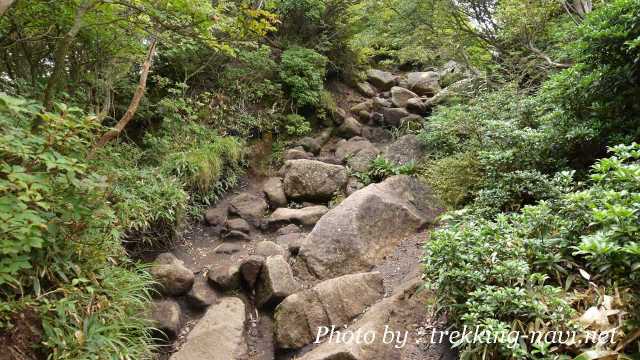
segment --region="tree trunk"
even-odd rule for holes
[[[576,13],[582,18],[584,18],[584,16],[592,11],[592,7],[593,5],[591,0],[573,0],[573,8]]]
[[[54,68],[48,80],[46,88],[43,97],[43,103],[49,111],[53,106],[53,98],[56,96],[63,78],[65,65],[67,54],[71,45],[77,34],[81,29],[83,25],[83,17],[95,4],[97,0],[85,0],[80,5],[76,11],[73,24],[66,34],[57,41],[54,53]]]
[[[4,14],[8,9],[14,2],[16,0],[0,0],[0,16],[4,15]]]
[[[145,60],[143,64],[139,82],[129,106],[126,112],[114,127],[114,129],[109,131],[102,136],[95,145],[90,155],[92,158],[96,150],[102,147],[112,140],[119,136],[127,125],[132,119],[136,112],[140,102],[145,92],[147,79],[155,52],[157,42],[157,38],[154,38],[151,43]]]

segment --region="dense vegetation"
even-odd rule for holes
[[[561,359],[596,348],[583,359],[625,356],[639,351],[640,303],[638,221],[640,182],[640,90],[640,3],[636,0],[589,1],[395,0],[165,0],[1,1],[0,10],[0,347],[24,352],[27,358],[76,359],[149,359],[154,341],[143,313],[152,294],[151,278],[135,257],[138,249],[168,247],[186,222],[198,219],[203,209],[236,183],[247,162],[247,150],[254,139],[273,139],[273,160],[288,139],[303,136],[334,115],[336,103],[324,86],[328,78],[352,84],[362,79],[364,69],[373,66],[403,71],[429,69],[453,60],[466,70],[440,81],[447,84],[472,76],[468,91],[435,108],[417,132],[429,151],[423,163],[398,166],[380,157],[374,160],[368,173],[357,174],[365,184],[396,174],[418,174],[431,184],[451,210],[425,247],[425,278],[454,326],[481,324],[492,330],[567,330],[593,327],[584,317],[604,314],[608,328],[616,326],[616,344],[542,345],[524,341],[515,346],[459,344],[465,358]]]

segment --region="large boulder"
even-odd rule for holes
[[[346,138],[350,138],[352,137],[361,135],[362,131],[362,125],[359,121],[352,117],[347,117],[341,126],[339,126],[337,130],[337,134],[342,137]]]
[[[270,215],[269,222],[272,225],[282,225],[291,223],[306,226],[310,226],[315,225],[320,218],[329,211],[328,207],[321,205],[311,206],[299,209],[279,208]]]
[[[399,138],[388,146],[384,153],[385,158],[397,164],[402,165],[412,162],[417,162],[423,157],[425,149],[424,143],[418,139],[417,135],[409,134]]]
[[[186,298],[189,304],[196,309],[200,309],[205,308],[213,304],[217,301],[217,293],[213,290],[204,277],[198,277],[195,281],[193,286],[191,290],[187,293]]]
[[[281,246],[271,241],[261,241],[256,244],[255,253],[256,255],[264,257],[277,256],[277,255],[286,256],[287,254],[286,250]]]
[[[318,139],[310,137],[307,136],[300,139],[296,142],[296,145],[301,146],[304,150],[316,155],[318,154],[322,145]]]
[[[336,158],[342,162],[344,162],[350,158],[363,151],[370,152],[380,152],[370,141],[363,137],[355,137],[348,140],[342,140],[337,144],[335,154]]]
[[[431,190],[417,179],[403,175],[390,177],[380,184],[372,184],[354,193],[320,219],[301,247],[300,254],[310,272],[318,278],[325,279],[350,273],[368,271],[392,251],[400,240],[434,222],[440,210]]]
[[[356,84],[357,90],[363,95],[368,97],[372,97],[376,96],[377,92],[377,91],[372,85],[367,82],[360,82]]]
[[[439,82],[439,76],[437,72],[429,71],[425,72],[416,72],[408,73],[406,80],[410,89],[417,94],[421,96],[426,96],[431,97],[438,93],[441,89]]]
[[[407,107],[407,104],[410,99],[418,98],[419,96],[413,92],[401,87],[395,86],[391,88],[391,99],[394,106],[399,108],[403,108]]]
[[[386,99],[380,97],[376,97],[372,99],[373,105],[373,109],[377,111],[381,110],[380,109],[393,106],[392,102]]]
[[[169,360],[217,360],[246,359],[248,351],[244,335],[244,330],[246,319],[246,307],[241,299],[234,297],[221,298],[219,303],[211,306],[188,335],[186,341],[180,350],[171,356]]]
[[[154,301],[151,308],[151,319],[153,323],[153,327],[157,329],[168,339],[175,339],[180,330],[182,313],[179,305],[175,300],[165,299],[167,300]]]
[[[208,274],[208,278],[211,283],[215,286],[221,290],[225,291],[229,291],[234,290],[240,288],[241,283],[241,279],[240,268],[238,264],[232,264],[220,263],[222,264],[217,264],[209,270]]]
[[[424,115],[427,111],[427,107],[423,101],[419,98],[412,98],[407,101],[406,106],[407,110],[415,114]]]
[[[373,105],[373,101],[372,100],[369,100],[362,102],[352,106],[350,110],[353,114],[357,114],[361,111],[369,111],[372,109]]]
[[[319,327],[324,326],[340,328],[365,311],[370,306],[382,298],[384,294],[383,278],[378,272],[347,275],[322,282],[312,288],[292,295],[286,298],[275,310],[275,333],[276,343],[279,348],[294,349],[300,348],[310,343],[314,340]]]
[[[291,268],[282,255],[266,257],[267,258],[262,268],[256,288],[256,303],[258,307],[275,307],[284,299],[297,291],[297,286]]]
[[[284,152],[283,156],[283,160],[290,160],[307,159],[311,159],[315,156],[311,153],[307,152],[301,147],[294,147],[296,148],[289,149]]]
[[[384,119],[385,124],[394,127],[399,127],[401,124],[401,120],[405,117],[409,116],[410,114],[406,109],[402,108],[383,108],[382,112]]]
[[[272,208],[277,208],[282,207],[287,205],[287,200],[282,181],[282,179],[277,177],[272,177],[265,181],[263,186],[263,190],[268,199],[270,204],[271,204]]]
[[[285,162],[283,170],[284,176],[284,186],[285,192],[288,198],[296,200],[309,201],[327,201],[331,199],[335,193],[341,191],[344,187],[347,181],[347,171],[343,166],[328,164],[323,162],[311,160],[293,160]]]
[[[264,215],[268,208],[268,205],[264,198],[258,196],[250,193],[241,193],[230,200],[230,211],[244,219],[258,228]]]
[[[397,76],[396,76],[389,72],[375,69],[371,69],[367,71],[367,77],[368,81],[381,90],[384,91],[391,89],[397,82]]]
[[[208,225],[215,226],[223,226],[227,220],[228,214],[228,207],[225,205],[212,208],[208,209],[205,214],[205,220]]]
[[[370,126],[363,127],[362,136],[363,137],[373,142],[387,142],[392,138],[392,134],[389,130],[378,127]]]
[[[347,328],[335,328],[336,332],[341,331],[342,335],[347,331],[361,336],[326,336],[326,341],[311,351],[298,358],[300,360],[396,360],[429,359],[453,360],[458,358],[449,343],[435,343],[428,346],[421,346],[419,340],[430,340],[426,338],[420,339],[415,325],[424,323],[427,318],[425,312],[424,305],[428,299],[427,291],[419,291],[423,283],[418,279],[413,279],[395,291],[394,295],[375,304],[359,319]],[[332,329],[326,329],[320,334],[324,334]],[[437,333],[445,329],[433,329]],[[394,337],[389,336],[393,331]],[[367,333],[367,340],[363,339]]]
[[[243,260],[240,266],[240,272],[245,284],[251,289],[253,289],[257,280],[265,260],[263,256],[256,255],[252,255],[247,258]]]
[[[183,262],[170,253],[163,253],[156,258],[150,269],[151,274],[159,285],[161,292],[166,295],[173,296],[179,296],[189,291],[194,283],[194,275],[192,271],[185,267]]]

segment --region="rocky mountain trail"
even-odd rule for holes
[[[412,359],[450,358],[451,352],[446,346],[420,347],[419,329],[434,321],[424,309],[429,294],[420,288],[422,246],[442,209],[430,189],[417,178],[405,175],[392,176],[381,182],[367,185],[356,175],[367,172],[372,161],[381,156],[397,166],[417,161],[425,154],[421,143],[414,134],[396,136],[429,111],[429,101],[442,92],[437,72],[394,74],[379,69],[367,72],[367,81],[352,87],[332,81],[327,86],[336,99],[334,122],[310,135],[290,142],[282,157],[283,166],[264,173],[250,170],[240,186],[205,212],[203,222],[194,225],[171,252],[158,255],[150,269],[159,284],[159,295],[152,316],[160,330],[169,336],[170,341],[161,354],[160,359],[319,359]],[[324,327],[369,331],[376,336],[383,336],[384,324],[411,333],[410,345],[400,348],[389,347],[379,341],[369,344],[335,344],[323,337],[322,344],[315,344],[317,332]]]

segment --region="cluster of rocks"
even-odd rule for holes
[[[248,310],[251,306],[274,313],[273,335],[275,346],[280,349],[297,350],[313,342],[318,328],[328,326],[369,329],[379,331],[384,322],[405,327],[394,308],[418,306],[407,290],[386,300],[382,275],[371,270],[391,253],[402,239],[432,224],[441,210],[429,188],[416,179],[408,176],[394,176],[380,183],[365,186],[354,176],[354,172],[366,172],[372,160],[381,155],[398,165],[420,160],[424,150],[416,135],[406,135],[393,140],[389,129],[422,119],[443,92],[437,72],[418,72],[397,76],[381,70],[369,70],[368,81],[357,85],[357,90],[369,98],[346,111],[337,108],[334,126],[298,140],[284,154],[284,164],[276,176],[265,180],[260,191],[239,193],[205,212],[205,221],[223,241],[213,251],[229,260],[211,265],[206,272],[195,274],[174,256],[168,253],[159,255],[150,270],[165,298],[156,302],[152,314],[158,328],[171,338],[179,335],[183,317],[177,299],[184,299],[187,305],[206,312],[188,335],[184,346],[170,359],[245,359],[247,352],[245,329]],[[336,346],[325,344],[304,355],[302,359],[386,359],[397,355],[376,347]],[[273,241],[254,242],[256,232],[270,235]],[[338,195],[347,196],[337,205],[329,206]],[[246,244],[252,244],[250,253],[240,256]],[[301,271],[313,279],[310,286],[308,278],[302,279]],[[366,310],[373,306],[378,314]],[[246,295],[237,297],[238,290]]]

